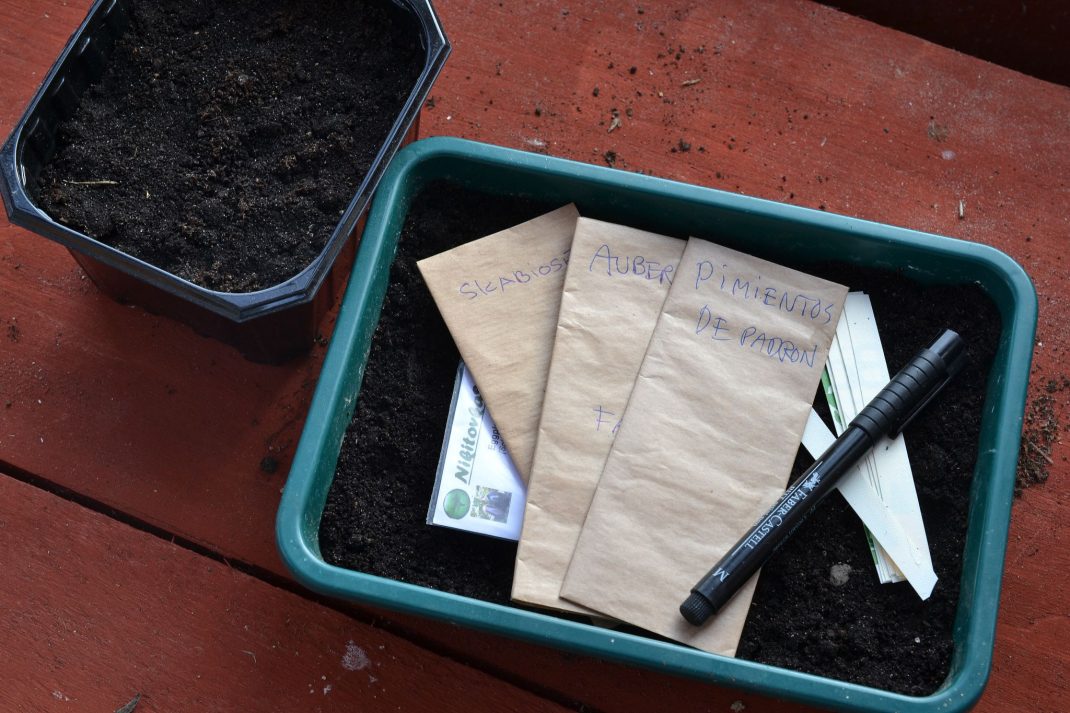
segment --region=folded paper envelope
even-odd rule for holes
[[[783,492],[795,456],[847,290],[842,286],[692,237],[688,243],[648,347],[620,429],[613,444],[566,575],[560,596],[606,615],[710,652],[734,655],[753,590],[753,578],[715,618],[700,628],[687,624],[677,609],[694,585]]]
[[[571,204],[532,220],[417,262],[418,266],[502,436],[517,470],[526,482],[530,470],[565,271],[578,212]]]
[[[578,219],[564,285],[528,491],[524,523],[518,550],[512,590],[512,599],[533,605],[578,612],[586,610],[559,597],[559,590],[592,497],[649,341],[686,241],[582,217]]]

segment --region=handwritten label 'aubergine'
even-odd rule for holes
[[[459,293],[470,300],[485,296],[505,293],[508,288],[521,287],[539,279],[561,272],[568,264],[570,248],[530,269],[523,269],[513,270],[505,274],[501,274],[489,279],[476,279],[461,283],[458,289]]]
[[[666,264],[643,255],[614,254],[612,248],[607,244],[601,244],[591,258],[588,267],[588,271],[609,276],[630,276],[648,280],[655,280],[660,284],[671,285],[674,273],[676,268],[675,264]]]
[[[824,324],[831,323],[837,309],[838,303],[792,291],[764,281],[761,275],[747,276],[734,274],[728,264],[717,265],[709,260],[701,260],[696,263],[695,290],[705,286],[712,286],[740,300],[752,302],[767,308],[789,313]]]

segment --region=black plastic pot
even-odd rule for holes
[[[359,234],[370,198],[395,151],[415,138],[417,115],[451,49],[429,0],[393,0],[417,18],[426,55],[424,67],[377,155],[320,254],[308,266],[283,283],[256,292],[226,293],[203,288],[54,221],[32,201],[28,189],[55,151],[57,127],[74,112],[85,89],[101,77],[116,40],[130,24],[126,0],[96,0],[78,31],[72,36],[0,151],[0,192],[11,222],[66,246],[81,266],[103,292],[122,302],[138,304],[151,311],[185,322],[201,333],[233,345],[251,360],[278,363],[299,354],[312,345],[320,319],[333,303],[350,270],[354,254],[352,237]]]

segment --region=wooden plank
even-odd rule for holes
[[[0,460],[18,469],[39,475],[235,558],[283,573],[273,542],[274,515],[288,463],[302,423],[324,350],[318,346],[311,356],[279,368],[250,364],[228,347],[198,336],[182,324],[116,303],[99,293],[63,249],[7,225],[0,227],[0,287],[3,330],[0,347]],[[273,472],[261,466],[266,457],[279,461]]]
[[[892,3],[875,0],[830,0],[827,4],[849,13],[936,43],[1045,80],[1065,85],[1070,84],[1070,53],[1066,52],[1063,33],[1070,24],[1070,7],[1062,3],[1031,3],[1026,5],[1018,0],[984,0],[972,3]]]
[[[977,710],[992,712],[1014,710],[1053,713],[1064,710],[1070,661],[1070,651],[1066,644],[1070,637],[1070,620],[1068,616],[1063,573],[1067,565],[1070,531],[1066,523],[1066,480],[1052,486],[1026,491],[1016,506],[1008,552],[991,683]]]
[[[807,3],[662,3],[642,8],[594,3],[510,2],[488,5],[442,0],[436,4],[456,49],[422,119],[425,134],[452,134],[600,163],[615,155],[615,166],[985,242],[1006,249],[1029,269],[1040,291],[1042,308],[1035,389],[1064,373],[1067,296],[1060,239],[1067,231],[1067,91]],[[284,473],[316,373],[319,356],[281,369],[259,367],[171,322],[115,304],[97,294],[62,250],[5,224],[0,238],[0,459],[232,557],[279,572],[271,523],[282,479],[259,470],[264,455],[278,457]],[[1043,589],[1067,563],[1065,529],[1039,541],[1029,533],[1065,516],[1066,445],[1057,442],[1051,481],[1016,504],[996,670],[982,711],[1026,701],[1033,710],[1053,706],[1059,685],[1022,685],[1023,671],[1053,683],[1043,627],[1025,628],[1030,616],[1050,611]],[[401,618],[408,633],[507,675],[606,710],[638,710],[654,698],[717,709],[732,696],[712,687],[518,644]],[[0,132],[7,132],[86,4],[0,0]],[[1016,560],[1019,538],[1037,544],[1036,570]],[[1036,504],[1041,492],[1052,492],[1053,510]],[[1068,406],[1062,399],[1055,415],[1065,421]],[[615,108],[622,124],[609,132]]]
[[[50,480],[224,554],[284,574],[274,543],[274,511],[325,350],[317,346],[310,356],[278,368],[251,364],[229,347],[198,336],[181,324],[117,303],[99,293],[64,249],[2,220],[0,230],[0,462]],[[0,135],[8,133],[72,31],[84,17],[89,1],[0,2]],[[322,327],[326,336],[333,325],[333,312]]]
[[[51,1],[30,3],[20,0],[0,0],[0,64],[4,69],[3,101],[0,105],[0,132],[5,138],[10,129],[22,114],[27,103],[56,58],[63,45],[85,15],[92,0]]]
[[[560,711],[560,706],[305,599],[0,474],[0,526],[6,546],[0,550],[0,668],[4,673],[0,704],[4,711],[114,711],[141,694],[137,711],[287,711],[471,710]]]

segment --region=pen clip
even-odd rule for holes
[[[888,435],[891,439],[898,437],[915,418],[939,393],[947,384],[963,367],[965,363],[965,357],[964,353],[960,353],[951,362],[946,365],[946,376],[934,385],[930,390],[918,403],[906,418],[894,427]]]

